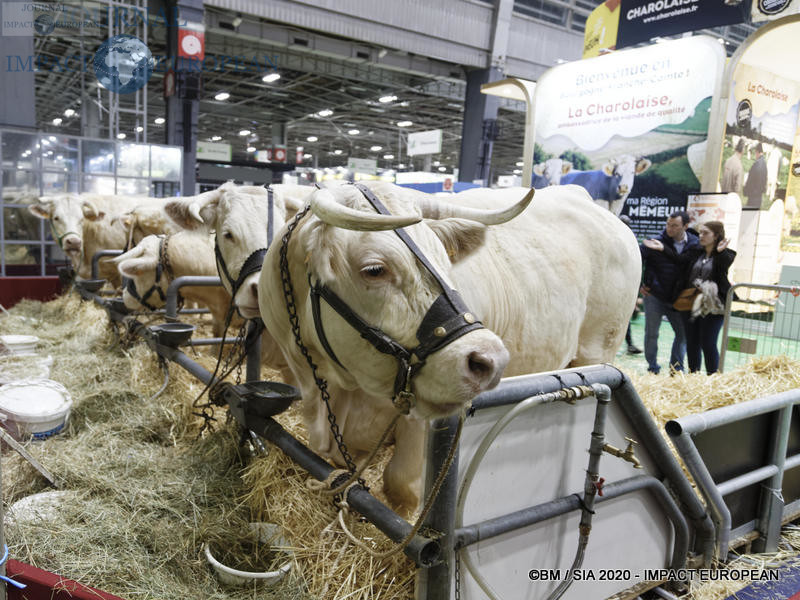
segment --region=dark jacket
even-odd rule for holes
[[[640,248],[643,265],[643,284],[649,288],[652,295],[662,301],[672,303],[674,299],[674,292],[677,280],[680,274],[680,269],[675,259],[676,253],[673,239],[664,230],[658,238],[664,246],[665,251],[668,247],[672,254],[672,258],[667,257],[665,252],[651,250],[642,244]],[[683,249],[682,255],[691,249],[700,248],[697,235],[691,230],[686,230],[687,241]]]
[[[689,281],[692,268],[697,259],[704,255],[705,250],[699,246],[679,255],[675,253],[674,248],[663,252],[666,258],[675,262],[680,267],[680,273],[673,291],[673,302],[682,289],[693,287],[693,282]],[[720,252],[714,250],[712,254],[712,269],[710,280],[716,283],[720,301],[725,304],[727,294],[731,286],[728,276],[728,271],[736,255],[735,251],[727,248]]]
[[[744,194],[748,199],[746,206],[761,208],[762,196],[766,190],[767,184],[767,166],[763,153],[753,164],[748,173],[747,179],[742,190]]]

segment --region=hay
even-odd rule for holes
[[[50,377],[65,384],[75,401],[66,433],[30,446],[32,453],[65,483],[65,488],[79,491],[78,498],[60,509],[57,522],[19,522],[8,527],[7,536],[12,557],[124,597],[141,599],[253,598],[254,589],[236,591],[218,584],[201,553],[204,542],[216,547],[231,547],[230,533],[245,531],[250,520],[279,523],[294,555],[295,569],[277,588],[258,587],[258,598],[336,598],[401,600],[413,596],[415,570],[412,562],[400,554],[382,564],[351,546],[335,522],[336,512],[328,498],[309,491],[304,484],[308,476],[275,448],[246,465],[239,453],[236,426],[224,423],[224,411],[217,409],[215,431],[198,437],[203,422],[191,405],[204,386],[181,368],[170,364],[170,384],[157,400],[148,400],[164,382],[157,358],[143,343],[121,348],[102,309],[71,294],[48,303],[22,302],[0,319],[0,333],[34,334],[41,338],[40,351],[55,356]],[[14,453],[3,455],[4,500],[9,504],[24,496],[47,489],[45,480]],[[393,547],[372,525],[348,518],[351,530],[380,551]],[[385,501],[380,488],[382,469],[392,454],[385,448],[365,474],[374,494]],[[293,408],[278,418],[300,440],[307,439],[298,411]],[[211,371],[216,358],[203,350],[192,358]],[[277,379],[277,372],[264,372],[261,377]]]

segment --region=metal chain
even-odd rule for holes
[[[317,366],[312,359],[308,350],[301,339],[299,322],[294,295],[294,290],[289,271],[288,260],[288,245],[292,234],[302,218],[310,211],[310,205],[299,212],[288,225],[286,233],[282,237],[280,252],[280,272],[282,287],[289,320],[296,344],[305,358],[311,370],[315,382],[320,391],[321,398],[325,404],[327,412],[327,417],[333,437],[350,473],[354,473],[357,467],[345,444],[340,430],[330,405],[330,395],[327,388],[327,381],[318,375]],[[366,488],[366,482],[359,476],[358,483]]]
[[[460,562],[459,549],[454,549],[454,600],[461,600],[460,579]]]

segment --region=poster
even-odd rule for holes
[[[752,0],[751,22],[754,23],[777,19],[792,14],[800,13],[800,0]]]
[[[690,219],[690,226],[696,230],[700,224],[710,221],[720,221],[724,225],[726,237],[730,240],[729,247],[733,250],[737,250],[739,237],[742,208],[739,196],[734,193],[718,193],[714,194],[698,194],[688,196],[687,209]]]
[[[712,38],[697,36],[560,65],[551,69],[539,80],[535,94],[535,131],[534,172],[545,173],[544,164],[551,159],[561,159],[563,166],[551,180],[533,185],[577,183],[587,189],[595,201],[615,213],[629,215],[637,237],[651,236],[662,231],[669,213],[686,208],[687,195],[700,191],[699,177],[705,157],[710,110],[715,84],[723,67],[725,55],[722,46]]]

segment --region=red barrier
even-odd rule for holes
[[[5,308],[9,308],[22,299],[31,299],[43,301],[50,300],[61,293],[62,287],[58,277],[8,277],[0,277],[0,302]]]
[[[8,561],[6,569],[8,577],[27,585],[26,589],[19,589],[10,584],[6,585],[8,600],[124,600],[119,597],[81,584],[61,576],[12,559]]]

